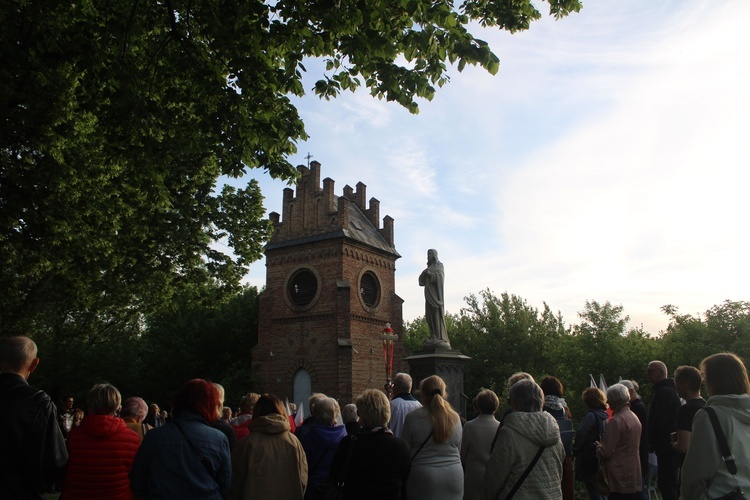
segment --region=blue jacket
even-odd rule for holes
[[[184,411],[170,423],[147,432],[135,458],[130,476],[133,494],[143,496],[150,499],[165,499],[169,498],[219,500],[228,492],[231,482],[231,466],[229,445],[226,437],[221,431],[211,428],[204,419],[195,413]],[[204,458],[203,463],[198,457],[198,452]]]
[[[298,437],[306,453],[308,468],[308,480],[305,498],[309,499],[313,498],[316,485],[328,478],[331,464],[339,443],[347,434],[345,426],[333,426],[312,424]],[[305,423],[301,429],[309,425]]]

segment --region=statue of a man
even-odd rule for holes
[[[432,345],[450,348],[445,321],[444,312],[444,266],[438,259],[438,255],[436,249],[430,249],[427,253],[427,267],[421,274],[419,278],[419,285],[424,287],[425,299],[425,319],[428,325],[430,332],[430,337],[425,343],[425,345]]]

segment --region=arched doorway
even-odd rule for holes
[[[293,385],[293,402],[298,405],[303,402],[305,416],[308,416],[310,413],[307,407],[307,402],[312,393],[310,374],[305,369],[301,368],[294,374]]]

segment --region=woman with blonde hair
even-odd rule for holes
[[[750,491],[750,382],[746,368],[741,358],[731,353],[718,353],[704,359],[699,366],[704,377],[709,397],[703,409],[698,411],[694,417],[690,444],[683,464],[681,476],[681,497],[687,500],[723,497],[740,489],[746,493]],[[723,434],[733,460],[723,460],[721,450],[717,440],[717,432]],[[714,427],[710,413],[715,413],[717,428]]]
[[[463,498],[464,475],[460,457],[462,429],[459,417],[448,402],[445,382],[437,374],[423,379],[420,385],[420,401],[423,406],[409,413],[405,418],[402,436],[411,449],[412,461],[411,472],[407,481],[407,498],[412,499],[429,498],[435,500],[459,500]]]

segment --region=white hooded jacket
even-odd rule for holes
[[[541,446],[545,448],[539,460],[515,495],[514,500],[562,499],[561,484],[565,454],[557,422],[548,412],[513,412],[506,416],[493,452],[487,464],[484,480],[486,499],[504,499],[531,462]]]

